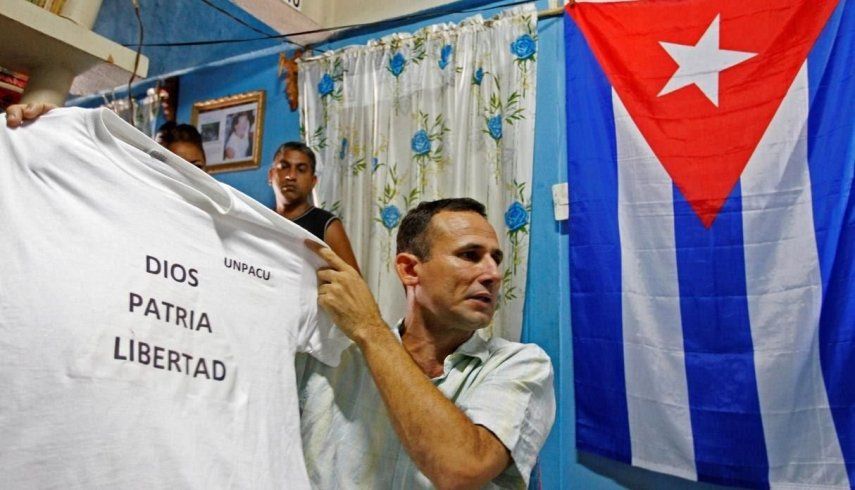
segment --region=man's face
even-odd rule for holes
[[[417,307],[421,308],[426,320],[436,326],[470,331],[485,327],[490,323],[496,307],[501,281],[499,266],[502,256],[495,231],[485,218],[474,212],[453,212],[443,211],[433,216],[426,233],[430,246],[430,255],[416,265],[418,280],[414,290]]]
[[[270,172],[270,179],[276,192],[286,204],[298,203],[307,200],[318,179],[313,173],[310,158],[298,150],[287,150],[280,153],[277,157]]]

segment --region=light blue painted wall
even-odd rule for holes
[[[532,205],[532,230],[530,246],[528,288],[523,327],[525,338],[544,347],[552,358],[556,374],[555,384],[558,397],[558,418],[541,457],[540,483],[544,489],[580,488],[585,489],[644,488],[710,489],[719,487],[691,482],[635,468],[575,450],[572,348],[569,303],[568,231],[565,223],[556,223],[552,218],[551,185],[566,181],[566,134],[565,121],[563,19],[557,17],[539,22],[538,96]],[[267,98],[262,149],[263,168],[257,170],[220,174],[216,177],[268,205],[273,204],[273,195],[267,185],[266,172],[276,147],[280,142],[299,138],[299,116],[289,110],[283,91],[283,84],[276,76],[277,55],[269,55],[257,59],[213,68],[204,68],[182,76],[178,112],[178,121],[189,121],[193,102],[254,90],[266,90]],[[346,45],[359,44],[391,32],[412,31],[429,24],[457,21],[474,14],[470,12],[436,17],[426,21],[363,32],[326,44],[323,49],[335,49]],[[471,8],[478,2],[462,2],[460,8]],[[541,10],[547,7],[545,0],[536,3]],[[486,17],[493,15],[498,9],[481,13]]]
[[[268,35],[276,35],[275,31],[227,0],[207,0],[213,5],[240,19],[251,27],[239,23],[212,7],[198,0],[139,0],[141,17],[144,28],[144,43],[163,43],[231,39],[254,39]],[[173,47],[163,46],[147,46],[142,48],[142,54],[149,58],[149,78],[178,70],[201,65],[251,51],[281,44],[280,40],[260,40],[251,42]],[[92,29],[97,33],[115,41],[135,48],[138,41],[138,23],[130,0],[104,0]]]

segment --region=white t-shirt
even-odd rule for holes
[[[295,352],[306,352],[332,365],[349,342],[317,308],[315,268],[322,262],[305,247],[304,240],[315,240],[309,233],[174,156],[107,110],[58,109],[23,127],[9,130],[0,117],[0,411],[0,483],[9,488],[80,487],[149,488],[304,488],[309,487],[301,448],[294,367]]]

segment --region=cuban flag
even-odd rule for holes
[[[577,2],[565,9],[566,83],[570,199],[571,300],[578,449],[693,480],[760,488],[850,488],[855,482],[855,197],[852,192],[855,163],[855,18],[845,0],[642,0],[617,2]]]

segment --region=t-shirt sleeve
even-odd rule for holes
[[[526,488],[538,455],[554,422],[555,414],[555,401],[553,383],[553,369],[548,355],[540,348],[532,344],[528,344],[507,358],[481,383],[476,386],[460,404],[465,414],[476,424],[484,426],[500,440],[510,452],[513,462],[504,472],[494,479],[493,483],[503,488]]]
[[[301,320],[297,340],[297,351],[309,354],[325,364],[334,367],[338,365],[342,351],[352,343],[341,330],[333,324],[326,312],[317,303],[317,269],[323,265],[322,260],[307,248],[303,253],[304,263],[304,271],[302,275],[301,298],[300,304],[302,311]]]

